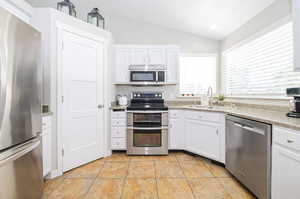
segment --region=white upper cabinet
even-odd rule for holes
[[[133,48],[132,51],[132,63],[130,64],[135,65],[143,65],[147,64],[148,58],[148,52],[147,48]]]
[[[130,82],[129,81],[129,73],[128,68],[131,63],[131,49],[129,48],[116,48],[115,53],[116,58],[115,62],[116,65],[114,73],[115,73],[115,82],[122,83]]]
[[[135,46],[137,45],[116,45],[115,48],[115,83],[127,83],[130,81],[129,76],[129,65],[162,65],[166,66],[167,72],[166,83],[171,83],[173,84],[178,82],[179,58],[180,52],[179,47],[175,46],[171,46],[153,45],[149,46],[145,45]]]
[[[149,48],[148,51],[148,60],[147,60],[149,65],[164,65],[166,64],[165,55],[165,48]]]
[[[166,53],[167,75],[167,81],[170,83],[176,83],[178,80],[179,64],[179,60],[180,52],[179,48],[168,48],[166,49]]]
[[[298,0],[292,0],[293,14],[294,33],[294,65],[295,71],[300,71],[300,1]]]

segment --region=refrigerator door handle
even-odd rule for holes
[[[7,70],[5,66],[6,66],[5,49],[2,49],[6,47],[4,46],[2,47],[0,47],[0,129],[2,126],[3,120],[5,109],[6,99],[6,95],[7,77]],[[1,39],[0,41],[1,43]]]
[[[9,156],[8,154],[5,158],[4,156],[2,159],[0,155],[0,167],[21,157],[32,151],[40,145],[41,142],[38,138],[38,140],[32,141],[16,149],[12,153],[11,151]]]

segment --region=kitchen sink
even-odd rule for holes
[[[198,105],[191,105],[188,107],[195,108],[200,108],[211,109],[215,108],[212,106]]]

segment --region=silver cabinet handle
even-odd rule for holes
[[[287,140],[287,143],[294,143],[294,141],[292,140]]]
[[[10,156],[3,159],[0,159],[0,168],[3,165],[13,161],[25,155],[30,152],[36,148],[40,145],[40,141],[39,140],[37,141],[32,141],[25,145],[21,147],[16,152],[16,153]]]

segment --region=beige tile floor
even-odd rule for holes
[[[110,157],[98,160],[78,168],[72,170],[66,173],[61,177],[52,180],[46,181],[43,199],[252,199],[256,198],[245,189],[222,167],[213,163],[206,159],[199,156],[195,156],[181,152],[174,152],[166,156],[128,156],[124,153],[115,153]]]

